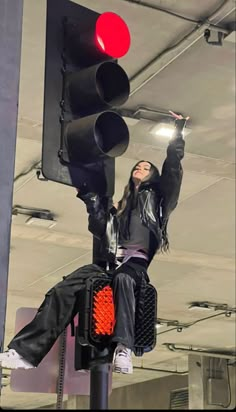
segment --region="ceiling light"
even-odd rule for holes
[[[32,225],[44,227],[49,228],[51,228],[56,225],[55,216],[50,210],[46,209],[27,207],[22,206],[18,205],[14,205],[12,211],[12,216],[19,216],[17,215],[29,216],[25,222],[28,225]]]
[[[171,138],[173,136],[174,130],[174,126],[170,125],[166,125],[161,123],[160,124],[154,127],[151,131],[151,133],[157,135],[157,136],[161,136]]]
[[[205,311],[214,310],[214,308],[210,307],[207,305],[190,305],[188,309],[192,311]]]
[[[175,131],[175,125],[172,123],[166,123],[162,122],[157,124],[153,127],[150,129],[150,133],[157,136],[160,136],[168,138],[172,138]],[[186,136],[191,132],[191,129],[185,128],[183,132],[183,135]]]
[[[236,313],[236,308],[234,307],[229,306],[228,304],[211,302],[205,301],[201,301],[203,302],[191,302],[189,307],[188,308],[189,310],[193,311],[223,311],[225,314],[225,316],[230,317],[231,315]]]

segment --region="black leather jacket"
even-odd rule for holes
[[[171,213],[177,205],[182,181],[183,171],[181,161],[184,156],[184,150],[185,142],[180,134],[170,141],[167,150],[167,156],[163,164],[161,175],[158,182],[154,185],[149,182],[145,182],[141,183],[138,193],[138,205],[140,212],[141,221],[146,227],[150,229],[150,237],[149,264],[157,250],[161,248],[164,235],[167,236],[167,224]],[[116,210],[113,206],[107,213],[103,206],[102,201],[96,193],[88,193],[84,195],[78,194],[77,196],[85,202],[89,216],[89,231],[97,238],[101,240],[101,251],[105,260],[110,262],[114,261],[117,248],[118,238],[118,220],[116,216]]]

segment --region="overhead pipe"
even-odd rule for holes
[[[177,330],[177,332],[182,332],[182,330],[190,327],[196,324],[219,316],[224,315],[229,318],[234,312],[235,314],[235,308],[229,308],[227,304],[227,309],[225,306],[225,311],[202,318],[196,320],[192,322],[186,323],[182,323],[177,320],[169,320],[157,318],[156,322],[158,323],[158,321],[162,324],[166,324],[166,326],[174,326],[173,328],[157,333],[157,335],[162,335],[160,334],[168,333],[174,330]]]
[[[194,24],[201,24],[202,22],[179,14],[171,11],[145,2],[145,3],[141,0],[122,0],[129,3],[133,3],[140,6],[148,8],[165,13],[165,14],[170,15],[172,16],[188,22],[190,22]],[[229,34],[229,30],[226,29],[222,27],[212,24],[211,23],[209,28],[213,31],[220,31],[225,34]]]
[[[225,13],[224,15],[217,19],[216,16],[225,8],[225,6],[231,3],[231,0],[228,0],[221,5],[206,21],[197,25],[197,27],[185,36],[177,43],[173,46],[172,46],[161,52],[153,59],[148,63],[132,77],[131,76],[130,83],[131,88],[130,97],[134,94],[150,81],[165,68],[174,61],[186,51],[193,45],[203,36],[206,29],[209,29],[212,24],[214,28],[216,27],[212,20],[217,20],[216,23],[217,24],[226,18],[230,14],[235,10],[235,6]],[[137,4],[142,5],[146,5],[140,1],[137,1]],[[135,2],[130,0],[122,0],[130,3]],[[224,29],[219,28],[220,32]],[[173,56],[174,51],[177,53]],[[154,6],[150,7],[154,9]],[[229,34],[229,31],[226,32]]]
[[[206,349],[200,348],[193,349],[192,346],[185,347],[183,346],[177,346],[176,344],[172,343],[163,343],[168,349],[174,352],[180,351],[188,353],[196,353],[207,356],[228,359],[234,359],[234,361],[236,357],[236,353],[234,352],[225,351],[211,352]]]
[[[189,371],[188,370],[182,371],[172,370],[166,369],[154,368],[139,366],[134,366],[134,369],[151,371],[156,372],[160,372],[164,373],[180,375],[184,375],[188,374]]]

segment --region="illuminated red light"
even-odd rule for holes
[[[115,322],[115,316],[113,296],[113,292],[111,286],[106,286],[96,293],[93,298],[93,309],[94,331],[95,335],[110,335],[113,333]]]
[[[98,48],[104,53],[114,58],[119,58],[123,56],[128,52],[130,45],[130,33],[127,25],[121,17],[116,14],[112,12],[106,12],[101,14],[96,22],[95,39]]]

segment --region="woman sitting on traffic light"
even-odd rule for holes
[[[107,261],[113,266],[113,274],[112,285],[114,297],[116,322],[114,331],[111,341],[115,346],[113,371],[124,373],[132,373],[133,369],[131,356],[134,343],[134,339],[136,303],[136,291],[145,285],[149,280],[147,273],[147,269],[155,254],[159,250],[167,251],[169,247],[167,231],[167,225],[170,214],[177,206],[182,180],[183,170],[180,162],[184,156],[184,148],[185,144],[182,134],[183,127],[188,119],[170,112],[176,119],[176,131],[167,148],[167,156],[160,175],[158,169],[149,161],[141,160],[133,168],[122,198],[117,205],[107,213],[102,205],[99,196],[94,193],[83,193],[79,188],[77,196],[85,202],[89,216],[89,229],[97,238],[101,239]],[[78,294],[84,287],[84,279],[91,275],[91,271],[96,274],[103,269],[96,265],[88,265],[77,270],[49,290],[34,319],[19,332],[8,345],[9,350],[0,355],[0,363],[2,367],[14,369],[22,368],[29,369],[37,366],[49,351],[60,334],[72,320],[76,313]]]

